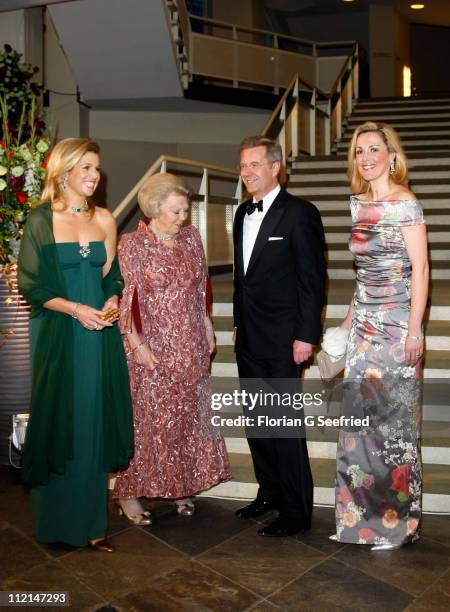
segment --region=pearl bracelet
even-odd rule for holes
[[[76,303],[72,313],[71,315],[74,319],[78,320],[78,311],[81,305],[80,303]]]

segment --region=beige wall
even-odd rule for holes
[[[33,8],[24,11],[24,54],[25,60],[33,65],[38,67],[40,71],[37,76],[39,80],[44,78],[43,66],[44,56],[43,22],[44,16],[44,12],[42,8]]]
[[[369,10],[370,57],[370,69],[371,91],[372,97],[390,96],[394,96],[394,11],[392,7],[381,5],[370,5]]]
[[[372,97],[393,96],[400,96],[403,92],[403,81],[402,72],[404,63],[409,65],[409,25],[391,6],[374,4],[369,6],[370,50],[370,63],[371,93]]]
[[[325,92],[330,92],[335,83],[338,76],[344,64],[347,60],[347,56],[335,56],[331,57],[324,57],[316,59],[316,72],[317,74],[315,83],[318,88]]]
[[[16,11],[4,12],[0,13],[0,42],[1,48],[5,43],[9,44],[20,53],[25,54],[25,10],[18,10]]]
[[[409,24],[398,12],[395,17],[395,96],[403,96],[403,67],[406,65],[411,67],[410,60],[410,49]]]
[[[89,112],[90,120],[90,136],[95,139],[119,140],[140,142],[189,144],[195,142],[202,144],[213,144],[217,143],[237,145],[244,135],[258,133],[262,130],[270,113],[249,113],[223,112],[219,113],[211,112],[162,112],[140,111],[97,111],[93,110]]]
[[[46,16],[45,55],[45,85],[48,89],[59,92],[68,93],[73,95],[63,95],[50,93],[50,105],[46,112],[46,121],[50,131],[58,139],[69,137],[76,137],[81,135],[81,128],[80,107],[76,98],[77,84],[69,63],[59,41],[55,28],[48,12]]]

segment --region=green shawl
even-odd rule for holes
[[[51,204],[44,204],[31,211],[27,220],[22,238],[18,264],[18,289],[30,306],[30,317],[41,315],[42,319],[33,364],[30,418],[22,458],[22,479],[28,486],[33,487],[48,483],[50,472],[65,474],[67,460],[73,459],[73,406],[74,386],[77,382],[73,354],[73,342],[72,319],[69,315],[44,308],[42,304],[56,297],[68,297],[53,234]],[[109,472],[126,468],[133,451],[133,435],[132,416],[127,367],[119,329],[115,325],[102,331],[103,436],[104,454],[104,469]],[[105,300],[114,295],[121,295],[123,282],[116,256],[103,282]]]

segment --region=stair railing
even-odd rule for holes
[[[342,123],[351,112],[358,95],[358,45],[355,43],[335,82],[331,92],[324,92],[301,78],[299,74],[295,74],[262,131],[262,135],[278,140],[282,148],[284,159],[295,158],[301,154],[312,156],[317,155],[329,155],[337,142],[342,136]]]
[[[277,33],[268,30],[246,27],[231,23],[189,14],[184,0],[165,0],[169,12],[173,34],[176,38],[182,79],[185,88],[196,74],[208,77],[218,82],[227,81],[236,89],[243,82],[257,86],[272,87],[274,94],[287,84],[287,75],[291,80],[262,133],[279,140],[286,159],[302,154],[311,155],[329,155],[342,136],[342,126],[358,97],[359,66],[358,57],[358,44],[354,41],[336,41],[318,42]],[[319,64],[321,52],[333,48],[341,49],[351,46],[351,50],[343,63],[335,81],[326,91],[310,83],[318,81]],[[200,24],[203,33],[192,31],[191,22]],[[281,47],[296,48],[296,54]],[[199,65],[203,62],[210,62],[209,67]],[[258,76],[255,76],[254,66],[258,66]]]
[[[262,29],[243,26],[234,23],[192,15],[187,10],[185,0],[165,0],[173,36],[177,43],[180,57],[183,57],[183,84],[187,88],[196,75],[205,78],[210,82],[218,84],[226,83],[234,88],[250,86],[254,89],[262,89],[277,94],[286,87],[293,74],[299,72],[305,79],[318,85],[324,90],[331,91],[333,75],[339,71],[344,57],[348,54],[347,48],[353,48],[355,41],[335,41],[319,42]],[[322,65],[326,67],[322,72]]]
[[[136,197],[140,189],[149,177],[158,172],[167,172],[169,167],[171,172],[178,175],[189,175],[192,179],[192,172],[201,170],[201,177],[199,189],[191,196],[190,223],[198,228],[203,243],[208,265],[213,266],[228,266],[232,264],[233,258],[233,248],[232,225],[235,211],[242,197],[242,183],[238,169],[216,164],[206,163],[186,158],[167,155],[161,155],[150,167],[112,213],[118,222],[119,230],[123,227],[124,222],[137,207]]]

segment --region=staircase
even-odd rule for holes
[[[292,161],[288,188],[290,192],[313,202],[321,211],[327,239],[329,283],[324,328],[337,325],[346,313],[354,288],[353,262],[347,246],[351,223],[349,208],[349,188],[346,176],[346,151],[354,127],[367,120],[389,121],[399,132],[410,164],[411,187],[423,204],[429,233],[431,270],[430,304],[427,311],[426,346],[424,369],[425,384],[423,405],[422,454],[424,465],[424,512],[450,512],[450,246],[450,99],[380,99],[358,103],[349,119],[335,156],[300,157]],[[217,392],[237,387],[237,370],[231,338],[232,323],[232,275],[213,277],[213,313],[218,344],[217,354],[212,365],[213,384]],[[308,444],[315,485],[315,504],[334,505],[336,430],[308,428]],[[214,488],[214,494],[229,497],[253,498],[257,489],[248,447],[242,426],[223,427],[233,468],[233,480]],[[305,379],[320,378],[315,362],[305,373]],[[237,408],[228,408],[229,414],[220,416],[233,416]],[[336,396],[333,403],[336,409],[340,400]]]

